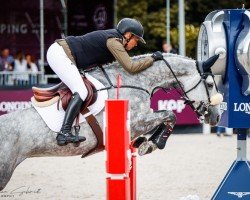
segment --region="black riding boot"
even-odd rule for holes
[[[72,96],[72,98],[69,103],[65,114],[63,124],[60,131],[57,135],[56,140],[57,140],[57,144],[61,146],[66,145],[69,143],[80,142],[85,141],[86,139],[86,138],[82,136],[78,136],[78,141],[76,137],[76,136],[72,134],[72,125],[76,117],[79,113],[83,102],[78,93],[74,93]]]

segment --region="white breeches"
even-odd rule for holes
[[[56,73],[63,83],[65,83],[71,91],[73,93],[77,92],[80,96],[83,101],[86,99],[88,92],[86,87],[77,68],[71,61],[67,56],[65,52],[61,46],[57,43],[55,41],[49,48],[47,52],[47,60],[50,66],[55,73]]]

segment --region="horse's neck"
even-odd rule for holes
[[[117,62],[113,63],[108,66],[104,67],[105,71],[107,74],[113,85],[116,85],[116,77],[119,73],[122,78],[122,85],[130,85],[134,86],[141,87],[150,91],[155,87],[159,86],[164,87],[168,87],[172,83],[176,81],[172,73],[163,61],[159,61],[154,63],[151,67],[137,74],[133,75],[130,74],[121,67]],[[167,59],[178,80],[184,81],[183,84],[187,84],[186,83],[188,79],[192,79],[196,76],[197,71],[195,67],[194,61],[190,59],[176,55],[169,55],[171,56],[165,54],[165,59]],[[96,71],[92,74],[106,86],[110,86],[109,82],[101,70]],[[145,54],[136,58],[139,59],[145,57]]]
[[[136,81],[134,77],[136,76],[132,76],[127,72],[119,65],[117,63],[113,63],[108,66],[104,67],[104,72],[100,69],[91,73],[92,77],[93,76],[101,82],[107,87],[110,86],[109,80],[114,85],[118,84],[117,83],[117,76],[120,75],[121,75],[122,83],[124,85],[131,85],[131,83]],[[106,72],[107,78],[105,75]]]

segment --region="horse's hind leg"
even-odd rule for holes
[[[9,138],[7,134],[4,138],[4,135],[2,134],[2,137],[0,137],[0,191],[3,190],[9,181],[17,165],[22,162],[22,161],[26,158],[21,155],[20,147],[19,147],[17,134],[14,135],[14,134],[10,136]],[[0,130],[0,133],[3,133],[5,132]]]
[[[0,191],[3,190],[9,181],[11,177],[14,170],[11,169],[7,163],[1,163],[0,170]]]
[[[16,159],[12,158],[10,160],[12,161],[8,162],[0,162],[0,191],[4,189],[10,180],[11,177],[14,171],[18,164],[19,164],[25,159]]]

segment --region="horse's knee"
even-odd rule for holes
[[[169,111],[169,115],[167,119],[167,122],[170,123],[171,126],[174,126],[176,122],[176,117],[175,113],[171,111],[170,113]]]
[[[160,110],[156,112],[161,113],[162,113],[163,122],[166,122],[173,127],[175,125],[176,121],[176,116],[173,111],[167,110]]]

